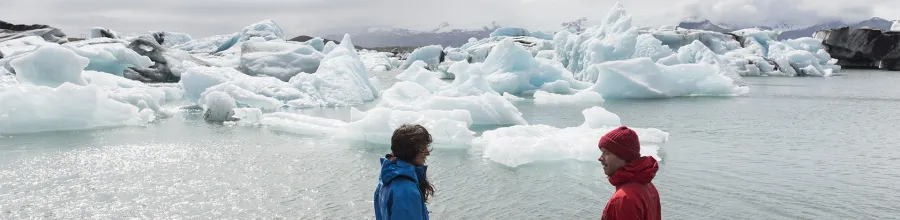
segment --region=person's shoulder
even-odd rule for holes
[[[647,193],[649,188],[656,188],[651,184],[629,183],[623,185],[619,187],[613,195],[611,199],[618,200],[637,200],[642,196],[641,194]]]
[[[396,195],[399,194],[420,194],[418,187],[415,182],[408,178],[401,178],[403,177],[394,179],[390,182],[390,186],[392,193]]]

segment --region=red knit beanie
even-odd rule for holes
[[[605,134],[600,140],[598,145],[600,149],[605,149],[620,158],[626,161],[630,161],[635,159],[640,158],[640,143],[637,134],[632,130],[625,126],[621,126]]]

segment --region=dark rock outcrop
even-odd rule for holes
[[[124,75],[127,78],[134,80],[145,82],[178,82],[181,78],[174,75],[168,65],[168,61],[165,57],[163,53],[165,49],[158,43],[154,40],[143,38],[134,39],[128,46],[128,48],[133,50],[139,54],[148,57],[155,64],[148,68],[134,67],[130,67],[125,70]]]
[[[46,41],[60,44],[68,42],[68,39],[65,34],[59,29],[46,25],[35,24],[31,25],[13,24],[4,21],[0,21],[0,42],[10,40],[31,36],[40,36]]]
[[[878,68],[892,70],[900,70],[900,66],[897,65],[900,58],[900,32],[877,29],[862,28],[856,29],[848,27],[834,29],[817,31],[813,37],[823,40],[823,44],[832,57],[839,60],[838,65],[847,68]]]

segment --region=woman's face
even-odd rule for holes
[[[426,161],[426,157],[429,156],[432,149],[430,148],[430,144],[421,148],[421,149],[414,159],[413,164],[417,166],[424,166]]]

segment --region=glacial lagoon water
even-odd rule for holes
[[[823,78],[747,78],[752,92],[744,97],[694,97],[648,100],[607,100],[603,107],[620,116],[624,124],[635,127],[655,127],[671,133],[669,141],[660,149],[661,170],[654,181],[661,193],[664,219],[892,219],[900,215],[900,128],[900,72],[845,70],[846,76]],[[198,109],[180,109],[185,104],[169,106],[179,112],[173,117],[146,127],[128,127],[86,131],[53,132],[0,137],[0,219],[372,219],[372,196],[379,168],[378,158],[388,152],[388,146],[332,140],[273,131],[262,128],[205,124]],[[435,151],[429,159],[429,173],[438,191],[430,206],[433,219],[597,219],[613,189],[604,178],[599,163],[571,161],[531,163],[512,169],[483,158],[478,148]],[[546,124],[559,127],[576,126],[582,123],[581,111],[588,105],[538,106],[527,102],[516,105],[531,124]],[[310,110],[305,113],[342,119],[349,118],[349,109]],[[391,74],[379,74],[382,83],[391,82]]]

